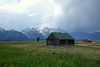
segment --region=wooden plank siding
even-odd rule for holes
[[[52,45],[57,46],[59,45],[59,40],[47,40],[46,42],[48,46],[50,45],[54,46]]]

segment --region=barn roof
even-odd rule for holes
[[[67,33],[61,33],[53,32],[54,35],[59,39],[67,39],[74,40],[74,38]]]

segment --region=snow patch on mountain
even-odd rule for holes
[[[4,28],[0,27],[0,32],[4,32],[6,30]]]
[[[29,38],[33,38],[31,39],[39,37],[41,38],[45,38],[44,39],[52,32],[66,32],[60,29],[61,28],[56,29],[45,27],[43,29],[35,28],[27,28],[22,31],[22,33],[29,37]]]
[[[65,33],[65,31],[60,29],[61,28],[56,29],[45,27],[41,30],[40,29],[40,33],[41,33],[45,36],[46,36],[53,32],[60,32]]]

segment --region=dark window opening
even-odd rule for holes
[[[59,44],[62,45],[66,44],[65,40],[59,40]]]

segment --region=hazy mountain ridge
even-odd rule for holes
[[[41,40],[45,40],[48,35],[52,32],[61,32],[66,33],[66,31],[59,29],[61,28],[55,29],[46,27],[40,30],[41,29],[31,28],[27,28],[21,31],[21,32],[14,30],[6,30],[1,27],[0,28],[0,40],[4,40],[17,41],[32,41],[37,39],[37,37],[40,37]],[[73,32],[68,34],[72,35],[76,40],[90,39],[95,40],[100,40],[100,32],[89,33],[81,32]]]
[[[69,34],[71,35],[77,40],[89,39],[94,40],[100,40],[100,32],[89,33],[83,32],[73,32]]]
[[[0,28],[0,40],[4,40],[13,41],[25,41],[30,40],[27,36],[22,33],[15,30],[1,30]]]

